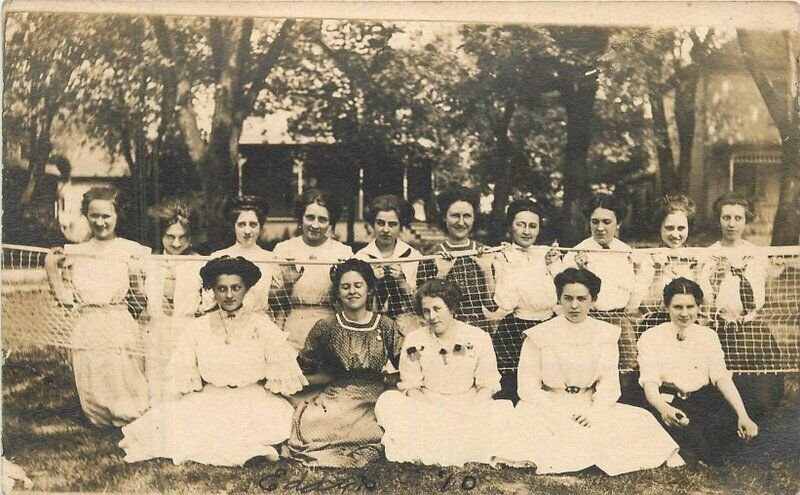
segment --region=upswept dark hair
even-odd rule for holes
[[[663,293],[663,299],[664,305],[668,307],[675,295],[684,294],[690,295],[694,297],[695,301],[698,306],[702,303],[704,296],[702,288],[695,282],[684,277],[680,277],[673,280],[665,286]]]
[[[602,282],[600,278],[592,272],[586,269],[568,268],[558,274],[553,278],[559,300],[566,285],[571,284],[583,284],[589,291],[593,301],[595,302],[600,291]]]
[[[529,198],[522,198],[514,200],[510,203],[506,211],[506,226],[511,229],[516,215],[522,212],[527,211],[535,214],[539,217],[540,229],[545,220],[543,209],[535,202]]]
[[[472,206],[474,215],[476,222],[480,213],[480,195],[475,191],[469,188],[462,186],[458,186],[439,193],[436,199],[439,210],[439,222],[441,227],[446,229],[446,222],[447,212],[451,205],[456,202],[461,201],[467,202]]]
[[[150,217],[156,218],[164,222],[167,228],[175,224],[181,225],[189,236],[192,229],[192,214],[191,209],[183,199],[177,198],[166,199],[160,206],[148,210]]]
[[[331,300],[341,302],[339,298],[338,288],[342,277],[349,272],[356,272],[360,274],[367,285],[368,291],[368,305],[377,286],[377,280],[371,266],[366,262],[359,259],[352,258],[340,263],[332,266],[330,270],[330,278],[332,283],[331,292]]]
[[[252,195],[244,195],[233,198],[230,202],[226,212],[226,216],[230,224],[234,225],[242,212],[251,211],[255,213],[259,223],[263,226],[269,211],[269,206],[267,201],[260,197]]]
[[[116,187],[110,186],[96,186],[91,188],[83,194],[81,205],[81,211],[84,216],[88,216],[88,208],[91,201],[100,200],[110,201],[114,206],[115,212],[119,218],[121,215],[121,201],[122,201],[120,192]]]
[[[594,211],[599,208],[607,209],[613,211],[616,217],[617,222],[621,224],[626,217],[628,209],[625,203],[618,196],[610,194],[597,194],[588,201],[584,210],[584,214],[589,219]]]
[[[696,214],[696,206],[694,201],[690,198],[682,194],[676,195],[667,195],[657,200],[656,207],[653,216],[653,225],[656,230],[660,228],[666,217],[671,214],[681,212],[686,215],[689,229],[693,228],[694,221]]]
[[[728,205],[739,205],[744,207],[745,213],[746,223],[751,223],[755,218],[755,213],[753,207],[752,202],[740,193],[732,192],[723,193],[719,198],[717,198],[713,205],[713,211],[717,222],[721,216],[722,207]]]
[[[202,280],[203,287],[208,290],[213,289],[220,275],[237,275],[241,277],[245,285],[248,289],[254,286],[260,279],[262,275],[260,269],[252,262],[242,257],[237,257],[233,258],[227,255],[209,260],[200,270],[200,276]]]
[[[330,217],[331,226],[335,226],[340,217],[341,211],[341,206],[335,198],[326,191],[315,189],[308,189],[297,199],[295,209],[295,215],[299,224],[302,224],[303,217],[308,206],[315,203],[327,209]]]
[[[444,301],[451,313],[454,313],[458,308],[461,297],[461,291],[455,283],[448,280],[434,278],[429,280],[419,287],[414,296],[415,310],[421,315],[421,302],[424,297],[439,297]]]
[[[398,195],[392,194],[386,194],[375,197],[367,208],[364,214],[364,219],[368,224],[373,225],[378,214],[383,211],[394,211],[398,218],[401,226],[408,227],[414,219],[414,210],[410,203]]]

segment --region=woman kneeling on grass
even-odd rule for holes
[[[639,381],[645,392],[647,401],[681,447],[682,456],[688,461],[697,459],[712,465],[719,464],[725,448],[735,440],[734,430],[742,440],[757,436],[758,427],[750,418],[725,363],[719,338],[714,330],[696,323],[703,292],[698,284],[685,278],[677,278],[664,288],[664,302],[671,320],[651,328],[644,333],[638,343],[641,374]]]
[[[399,391],[388,391],[379,398],[375,410],[379,422],[385,431],[383,439],[386,457],[391,461],[460,466],[468,462],[490,463],[494,449],[493,444],[503,420],[513,411],[511,401],[494,401],[491,396],[500,389],[500,379],[490,335],[478,328],[454,319],[461,294],[455,283],[446,280],[434,279],[423,284],[416,294],[416,300],[427,326],[413,331],[406,338],[400,358],[400,374]]]
[[[678,446],[645,409],[618,403],[620,388],[618,368],[618,343],[621,328],[588,316],[589,309],[600,291],[601,280],[586,269],[569,268],[556,276],[554,281],[563,314],[526,331],[519,364],[518,379],[518,393],[521,400],[516,407],[514,420],[507,426],[498,456],[499,461],[514,465],[535,465],[539,474],[577,471],[596,466],[611,476],[638,470],[658,467],[666,462],[670,466],[684,464],[677,452]]]
[[[244,258],[221,257],[211,260],[199,271],[205,288],[212,290],[217,306],[214,310],[196,319],[182,332],[172,358],[174,381],[181,398],[155,406],[142,417],[122,429],[125,438],[118,445],[125,450],[127,463],[160,457],[171,458],[175,464],[191,461],[212,465],[237,466],[258,455],[275,461],[279,455],[273,446],[286,440],[290,434],[293,409],[287,400],[276,394],[289,395],[302,389],[307,383],[296,361],[296,354],[284,335],[266,315],[243,308],[243,301],[248,291],[262,277],[258,267]]]

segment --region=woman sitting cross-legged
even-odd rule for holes
[[[645,409],[617,403],[620,393],[618,366],[618,342],[621,328],[588,316],[589,309],[600,290],[601,280],[589,270],[570,268],[556,275],[554,280],[563,314],[526,331],[520,359],[518,377],[520,401],[499,445],[497,461],[515,465],[535,465],[539,474],[577,471],[596,466],[610,475],[657,467],[667,462],[669,466],[684,464],[677,453],[678,446],[652,416]]]
[[[738,391],[726,366],[719,338],[714,330],[696,323],[703,292],[698,284],[685,278],[676,278],[664,288],[664,300],[671,320],[651,328],[644,333],[639,341],[640,384],[644,389],[647,401],[681,447],[682,456],[687,460],[700,460],[710,464],[718,464],[726,447],[735,440],[734,431],[744,440],[757,436],[758,427],[749,417]]]
[[[160,457],[170,458],[176,465],[186,461],[225,466],[243,465],[250,458],[262,455],[274,461],[279,456],[274,446],[289,438],[293,410],[288,401],[276,394],[289,395],[302,389],[307,383],[296,361],[296,352],[287,342],[285,336],[266,315],[248,310],[242,304],[248,290],[257,283],[261,275],[257,266],[243,258],[222,257],[211,260],[200,270],[204,288],[212,290],[218,308],[196,319],[182,332],[174,352],[171,365],[174,383],[181,397],[155,406],[140,418],[122,429],[124,437],[119,446],[125,450],[127,463]]]
[[[500,389],[500,378],[490,336],[481,329],[453,319],[461,294],[455,283],[445,280],[435,279],[425,282],[414,295],[427,325],[407,335],[400,358],[400,374],[399,391],[387,391],[378,400],[375,411],[379,422],[385,431],[383,438],[386,457],[390,461],[460,466],[468,462],[491,462],[494,449],[494,443],[504,419],[513,411],[511,401],[494,401],[491,396]]]
[[[333,299],[340,304],[342,310],[335,315],[318,321],[311,330],[297,359],[312,385],[324,386],[319,394],[299,404],[294,414],[293,429],[288,445],[289,454],[307,465],[339,467],[360,467],[381,456],[382,449],[380,441],[382,433],[374,413],[375,402],[384,390],[384,369],[396,370],[402,338],[398,324],[387,316],[371,311],[368,304],[374,295],[377,283],[371,267],[364,261],[351,259],[332,268]]]

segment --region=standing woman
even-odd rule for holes
[[[167,363],[180,332],[186,326],[186,319],[194,317],[199,305],[200,295],[195,280],[202,265],[202,261],[191,261],[192,257],[197,254],[191,247],[192,224],[190,210],[185,202],[177,200],[167,201],[155,212],[155,216],[162,221],[165,227],[161,240],[161,250],[156,254],[163,254],[169,257],[153,256],[148,264],[145,288],[149,321],[145,338],[146,359],[145,366],[149,387],[151,404],[162,401],[168,393]],[[174,256],[186,256],[186,259],[175,259]]]
[[[516,408],[514,423],[507,426],[500,458],[519,464],[534,463],[538,474],[579,471],[595,465],[609,475],[616,475],[638,470],[658,467],[666,462],[670,465],[682,465],[677,445],[646,409],[617,403],[621,391],[617,365],[620,328],[589,316],[589,309],[600,293],[601,280],[589,270],[569,268],[555,276],[555,285],[563,314],[526,331],[519,364],[519,402]]]
[[[214,310],[193,320],[183,332],[173,354],[172,365],[179,398],[156,405],[140,418],[122,429],[124,437],[119,446],[126,451],[125,462],[136,462],[159,457],[170,458],[176,465],[186,461],[225,466],[238,466],[259,455],[277,461],[278,454],[274,446],[289,438],[293,410],[288,401],[277,394],[291,395],[307,384],[296,362],[296,354],[281,331],[265,314],[250,310],[243,305],[246,294],[260,279],[258,266],[243,258],[222,257],[210,260],[200,271],[204,287],[213,292],[216,305]]]
[[[643,278],[652,280],[641,304],[644,311],[643,319],[639,327],[643,330],[669,321],[669,315],[662,303],[663,290],[672,280],[681,277],[696,281],[700,280],[700,272],[702,265],[696,256],[691,256],[681,251],[685,246],[693,225],[696,212],[695,202],[684,195],[668,195],[658,201],[653,220],[654,225],[658,226],[663,251],[654,254],[642,263]]]
[[[353,253],[349,246],[328,237],[328,233],[335,225],[340,213],[340,207],[328,193],[310,188],[299,199],[296,210],[301,235],[279,243],[275,247],[273,254],[277,259],[292,261],[329,261],[333,264],[352,257]],[[330,294],[331,292],[330,265],[322,264],[305,265],[290,263],[281,265],[283,284],[282,304],[290,306],[290,312],[284,324],[284,331],[288,333],[289,342],[297,349],[302,349],[309,331],[318,320],[331,316]]]
[[[642,269],[637,273],[636,268],[641,266],[640,260],[633,255],[631,247],[618,239],[621,222],[625,218],[627,209],[624,203],[615,196],[607,195],[597,195],[590,202],[585,212],[589,220],[591,236],[575,246],[575,250],[567,254],[564,260],[565,266],[589,270],[602,280],[602,288],[597,296],[590,316],[621,328],[620,349],[620,368],[625,369],[636,369],[636,340],[632,315],[636,314],[649,281],[646,274]]]
[[[729,369],[736,371],[742,370],[747,372],[736,373],[734,380],[748,409],[756,420],[776,407],[783,396],[784,381],[782,373],[770,374],[747,373],[753,371],[777,369],[781,351],[768,326],[758,318],[759,311],[765,302],[766,273],[769,262],[767,256],[759,252],[759,248],[743,239],[746,226],[755,216],[750,201],[739,194],[731,192],[724,194],[715,201],[713,209],[721,228],[722,238],[709,247],[711,260],[704,265],[702,280],[710,286],[710,293],[705,295],[712,307],[711,325],[718,333]]]
[[[498,314],[503,317],[492,337],[501,378],[501,390],[496,397],[517,402],[517,368],[525,330],[535,326],[551,318],[557,301],[553,277],[561,271],[562,265],[557,251],[544,249],[534,244],[540,232],[543,218],[541,208],[529,198],[514,200],[509,206],[506,214],[507,224],[512,240],[512,245],[497,256],[494,265],[497,280],[494,300],[499,307]]]
[[[465,187],[458,187],[443,192],[436,198],[441,213],[440,222],[447,234],[447,239],[432,249],[428,254],[439,255],[435,260],[425,260],[419,264],[417,285],[421,286],[425,282],[433,278],[445,279],[456,284],[461,294],[461,299],[455,310],[455,318],[488,331],[492,326],[486,317],[484,308],[490,312],[496,311],[497,307],[492,298],[494,279],[491,266],[494,256],[480,255],[486,246],[469,238],[475,224],[479,210],[479,195],[474,191]],[[477,251],[479,256],[454,256],[465,251]]]
[[[248,291],[248,295],[244,303],[250,310],[261,312],[268,312],[270,292],[280,286],[277,264],[268,262],[276,259],[272,253],[257,244],[268,212],[268,204],[263,200],[255,196],[241,196],[234,199],[228,212],[228,219],[233,228],[236,241],[232,246],[215,252],[211,254],[212,258],[224,256],[236,257],[240,256],[257,264],[261,272],[262,276],[258,284]]]
[[[722,348],[717,334],[711,329],[696,323],[704,292],[696,282],[683,278],[677,278],[665,286],[662,299],[668,310],[670,321],[651,328],[644,333],[638,343],[641,375],[639,380],[649,404],[680,446],[682,457],[688,461],[697,459],[712,465],[718,465],[726,447],[735,440],[734,431],[744,440],[757,436],[758,427],[750,418],[725,363]]]
[[[490,336],[481,329],[456,320],[454,316],[461,297],[458,287],[452,281],[433,279],[422,285],[414,296],[427,325],[414,331],[406,337],[400,357],[400,381],[397,390],[388,391],[381,395],[375,409],[378,420],[385,431],[383,442],[387,459],[391,461],[460,466],[468,462],[492,462],[495,441],[504,420],[512,411],[511,401],[494,401],[491,396],[500,389],[500,380]]]
[[[421,256],[419,252],[399,238],[402,228],[409,226],[414,217],[414,211],[409,203],[397,195],[389,194],[379,196],[372,201],[365,213],[365,219],[373,231],[374,239],[356,254],[356,258],[371,262],[377,281],[376,291],[378,306],[377,310],[394,319],[401,315],[413,313],[413,305],[412,298],[416,285],[418,262],[397,262],[398,259]],[[377,263],[384,259],[392,259],[394,263]]]
[[[148,387],[142,368],[141,358],[130,352],[141,352],[140,328],[128,310],[125,298],[129,291],[142,292],[142,258],[150,254],[150,249],[135,242],[117,237],[116,231],[120,202],[118,190],[111,187],[93,187],[83,195],[82,212],[87,218],[92,232],[92,238],[84,243],[64,246],[64,256],[54,253],[46,256],[45,267],[57,298],[64,305],[78,307],[79,315],[71,336],[73,369],[78,393],[83,411],[91,422],[100,426],[121,426],[139,417],[148,407]],[[58,264],[66,256],[65,262],[72,265],[62,273]]]
[[[298,360],[310,384],[324,387],[317,396],[298,405],[295,411],[292,434],[288,444],[291,455],[308,466],[361,467],[382,456],[381,430],[374,413],[376,400],[384,390],[384,368],[389,361],[396,370],[402,341],[399,326],[391,318],[370,310],[369,305],[376,288],[376,281],[371,267],[364,261],[352,259],[332,268],[333,297],[341,309],[336,315],[318,321],[310,332]]]

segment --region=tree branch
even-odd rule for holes
[[[277,63],[284,51],[288,43],[288,38],[295,24],[295,19],[286,19],[283,23],[278,33],[268,49],[266,54],[261,57],[261,62],[256,66],[252,76],[252,85],[249,91],[243,96],[242,103],[242,107],[249,109],[253,107],[259,94],[266,84],[266,79]],[[240,60],[244,61],[245,57]]]
[[[782,138],[788,137],[791,133],[791,124],[788,114],[788,110],[784,96],[776,89],[772,81],[760,64],[755,52],[752,36],[749,30],[741,29],[737,29],[737,37],[739,45],[745,64],[760,92],[769,112],[779,131]]]

